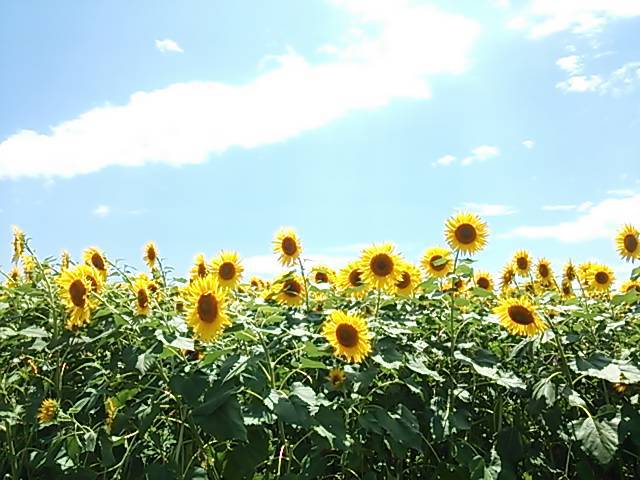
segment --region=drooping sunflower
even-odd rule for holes
[[[140,315],[145,316],[149,315],[151,308],[151,297],[149,289],[149,280],[147,276],[143,274],[139,274],[133,282],[132,289],[135,299],[135,304],[136,312]]]
[[[236,289],[240,282],[244,268],[241,263],[237,252],[229,251],[221,251],[211,262],[211,273],[215,276],[220,287],[224,289]]]
[[[528,277],[530,273],[531,269],[531,258],[529,254],[526,250],[519,250],[514,254],[513,259],[513,266],[516,274],[521,277]]]
[[[272,287],[272,293],[278,302],[285,305],[296,306],[302,304],[305,298],[305,287],[303,279],[299,276],[290,274],[281,277],[275,281]]]
[[[486,246],[488,231],[486,223],[479,218],[476,214],[466,213],[459,213],[448,219],[445,226],[445,238],[451,249],[464,253],[474,254]]]
[[[192,281],[198,278],[205,278],[209,272],[206,263],[204,254],[198,253],[194,258],[194,264],[190,271],[190,276]]]
[[[96,247],[88,247],[83,253],[83,260],[86,264],[91,266],[95,268],[101,275],[104,281],[107,277],[107,269],[106,260],[104,254]]]
[[[373,245],[363,250],[359,267],[362,272],[364,282],[375,288],[391,290],[400,279],[401,275],[399,267],[403,263],[399,255],[394,252],[394,246],[389,243],[378,245]]]
[[[638,293],[640,294],[640,280],[627,280],[621,285],[620,289],[621,293],[625,294],[630,292],[634,290]]]
[[[154,241],[149,241],[143,248],[143,252],[144,254],[143,259],[150,269],[154,269],[157,258],[158,257],[157,248]]]
[[[500,278],[500,288],[504,291],[512,287],[516,275],[514,269],[511,263],[505,265],[501,273]]]
[[[616,237],[616,246],[621,257],[628,261],[640,258],[640,232],[634,226],[627,224],[622,227]]]
[[[25,235],[23,231],[18,227],[14,225],[12,228],[13,237],[12,242],[12,247],[13,251],[12,262],[16,262],[23,255],[25,246]]]
[[[591,266],[587,275],[587,284],[590,289],[597,292],[605,292],[609,290],[615,279],[613,270],[604,264],[595,264]]]
[[[60,288],[59,293],[63,302],[67,307],[69,317],[66,323],[67,329],[72,330],[79,328],[89,322],[91,310],[93,306],[91,301],[90,294],[92,287],[92,281],[87,277],[86,270],[81,264],[75,268],[66,270],[59,275],[58,284]]]
[[[285,267],[293,265],[298,259],[302,251],[302,247],[298,236],[295,230],[289,227],[281,227],[276,233],[273,242],[273,250],[278,256],[279,262]]]
[[[358,363],[362,361],[371,351],[370,334],[366,321],[362,318],[358,316],[350,315],[341,311],[334,311],[323,324],[322,329],[322,333],[327,340],[333,347],[335,356],[344,356],[348,361]]]
[[[547,326],[538,314],[532,303],[527,298],[507,298],[500,301],[498,306],[494,309],[494,313],[498,315],[501,325],[507,329],[510,333],[523,336],[533,336],[545,330]]]
[[[327,379],[331,383],[332,388],[336,389],[340,388],[346,379],[346,375],[343,369],[337,367],[333,367],[329,372]]]
[[[40,424],[45,424],[51,422],[56,418],[59,408],[57,400],[48,398],[43,400],[38,410],[37,419]]]
[[[536,277],[539,283],[543,286],[550,286],[553,282],[553,272],[551,266],[550,261],[544,258],[540,258],[536,266]]]
[[[398,267],[401,274],[400,279],[395,284],[395,293],[400,296],[405,297],[410,297],[422,282],[421,273],[419,269],[411,263],[404,262]]]
[[[453,263],[450,250],[440,247],[431,247],[425,251],[421,260],[421,264],[428,276],[435,278],[440,278],[444,277],[450,273],[453,267]]]
[[[336,276],[335,271],[331,268],[325,265],[315,265],[312,269],[309,278],[312,283],[317,284],[334,284],[336,280]]]
[[[68,269],[70,264],[70,255],[68,251],[64,249],[61,253],[60,258],[60,270],[63,271]]]
[[[480,271],[475,273],[474,277],[475,285],[479,288],[489,291],[493,291],[494,285],[493,280],[491,276],[488,272],[484,271]]]
[[[365,283],[359,261],[353,261],[340,270],[337,281],[338,287],[342,290],[346,291],[357,298],[361,298],[367,293],[369,286]]]
[[[226,297],[223,290],[219,288],[215,279],[211,274],[204,277],[198,277],[184,290],[184,300],[188,308],[187,318],[186,319],[194,334],[197,338],[204,342],[212,341],[222,334],[224,328],[231,324],[226,311]]]
[[[563,269],[563,278],[571,282],[576,279],[577,274],[576,269],[576,268],[570,259],[565,265]]]

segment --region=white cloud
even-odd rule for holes
[[[608,190],[607,193],[609,195],[616,196],[627,197],[635,195],[635,191],[631,189],[611,189],[613,190]]]
[[[580,75],[578,76],[570,76],[567,80],[556,83],[556,88],[557,88],[566,92],[593,92],[598,90],[602,86],[603,82],[602,78],[598,75],[592,75],[588,76]]]
[[[467,166],[477,162],[482,162],[494,157],[498,156],[500,152],[498,148],[493,146],[483,145],[472,149],[470,156],[465,157],[462,161],[462,166]]]
[[[179,53],[183,53],[184,51],[174,40],[170,39],[164,39],[162,40],[155,40],[155,45],[158,50],[163,53],[170,52]]]
[[[456,157],[452,155],[448,154],[439,158],[434,162],[431,164],[434,166],[447,166],[454,162],[456,159]]]
[[[524,140],[522,143],[522,144],[525,148],[530,149],[534,148],[535,144],[536,143],[532,140]]]
[[[105,217],[109,214],[111,210],[109,206],[105,205],[99,205],[92,211],[93,215],[101,217]]]
[[[611,94],[617,96],[632,92],[640,81],[640,61],[629,62],[617,69],[607,76],[595,75],[578,75],[570,76],[567,80],[556,83],[556,87],[566,92],[596,92],[602,95],[607,94]]]
[[[326,124],[351,112],[382,107],[397,99],[427,99],[431,95],[427,80],[434,75],[463,73],[467,65],[469,53],[480,30],[478,23],[465,17],[448,13],[431,6],[412,6],[405,2],[343,0],[336,2],[355,15],[354,28],[370,22],[376,24],[368,32],[345,46],[326,63],[312,64],[293,50],[277,58],[276,65],[250,82],[238,85],[199,81],[174,84],[154,91],[134,93],[125,105],[108,105],[88,111],[75,118],[54,126],[47,132],[19,131],[0,143],[0,178],[70,176],[94,172],[111,165],[138,166],[148,163],[176,165],[202,163],[212,154],[219,154],[233,147],[251,148],[282,141]]]
[[[561,57],[556,61],[556,65],[561,69],[566,72],[573,75],[578,73],[581,71],[582,67],[579,55],[571,55],[569,56]]]
[[[518,212],[517,210],[510,206],[499,204],[483,204],[479,203],[465,202],[464,205],[465,209],[473,212],[481,216],[502,216],[511,215]]]
[[[586,202],[576,209],[583,214],[573,220],[552,225],[536,226],[521,226],[502,236],[508,238],[514,237],[537,238],[552,238],[564,242],[579,242],[604,238],[612,239],[620,226],[627,223],[640,224],[640,193],[635,195],[621,198],[608,198],[597,204]]]

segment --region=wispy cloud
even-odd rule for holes
[[[338,47],[339,51],[327,62],[313,64],[292,49],[269,62],[270,69],[246,84],[237,85],[200,81],[173,84],[159,90],[134,93],[125,105],[94,108],[43,133],[32,130],[19,131],[0,143],[0,178],[72,176],[94,172],[111,165],[140,166],[149,163],[176,165],[203,163],[213,154],[219,154],[233,147],[252,148],[282,141],[327,124],[354,111],[383,107],[396,99],[424,100],[430,97],[429,80],[434,75],[455,75],[464,72],[471,49],[480,31],[480,25],[474,20],[427,5],[415,5],[403,2],[340,0],[335,3],[352,14],[351,28],[367,27],[361,35]]]
[[[590,201],[586,201],[579,204],[573,204],[551,205],[542,206],[542,210],[547,211],[570,211],[574,210],[580,212],[584,212],[590,209],[594,204]]]
[[[602,95],[609,94],[616,96],[627,94],[635,90],[640,82],[640,61],[636,61],[626,63],[608,75],[572,75],[565,80],[557,83],[555,87],[568,93],[574,93],[595,92]]]
[[[498,156],[500,152],[498,148],[494,146],[483,145],[473,149],[470,156],[465,157],[462,161],[462,165],[467,166],[477,162],[482,162],[494,157]]]
[[[599,91],[603,84],[603,79],[598,75],[578,75],[570,77],[566,80],[557,83],[555,87],[565,92],[574,92],[578,93]]]
[[[155,40],[155,45],[158,50],[163,53],[169,52],[178,53],[183,53],[184,51],[174,40],[170,39],[164,39],[162,40]]]
[[[528,149],[533,149],[535,145],[535,143],[533,140],[527,139],[529,140],[524,140],[522,143],[523,146]]]
[[[511,215],[518,212],[516,209],[510,206],[501,204],[486,204],[480,203],[466,202],[462,205],[464,205],[465,209],[478,214],[478,215],[490,217],[491,216],[504,216]]]
[[[104,217],[108,215],[111,211],[110,207],[106,205],[98,205],[92,212],[93,215],[100,217]]]
[[[431,164],[434,166],[447,166],[454,162],[456,159],[456,157],[452,155],[448,154],[439,158],[434,162]]]
[[[576,55],[571,55],[569,56],[561,57],[556,61],[556,65],[561,69],[569,74],[574,75],[580,72],[582,68],[580,56]]]

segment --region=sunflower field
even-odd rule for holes
[[[284,228],[275,234],[272,247],[285,272],[275,279],[245,278],[241,256],[226,250],[211,259],[198,255],[185,279],[164,263],[153,241],[144,246],[145,272],[139,272],[92,246],[75,262],[66,251],[58,258],[38,258],[24,232],[14,227],[12,268],[3,274],[0,290],[0,474],[6,479],[318,479],[609,479],[640,478],[640,268],[633,269],[629,279],[616,279],[609,265],[570,262],[558,267],[525,251],[514,252],[497,279],[475,267],[489,236],[486,224],[474,214],[459,213],[447,220],[443,245],[426,249],[418,266],[407,262],[392,244],[376,244],[364,249],[359,257],[339,271],[306,262],[301,241],[294,229]],[[639,230],[629,225],[621,228],[614,242],[623,262],[640,259]]]

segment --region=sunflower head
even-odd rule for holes
[[[488,233],[487,225],[475,214],[465,212],[457,214],[447,220],[445,227],[445,235],[447,242],[452,249],[464,253],[472,254],[481,250],[486,245]]]
[[[315,265],[312,269],[309,278],[312,283],[317,284],[334,284],[336,280],[336,275],[334,270],[329,267],[325,265]]]
[[[299,275],[291,274],[285,274],[275,281],[271,288],[271,295],[275,297],[278,302],[284,305],[294,306],[301,305],[305,298],[305,289],[304,280]]]
[[[605,292],[609,290],[615,280],[613,270],[604,264],[592,264],[587,275],[587,284],[590,289],[595,292]]]
[[[421,265],[429,277],[436,278],[441,278],[447,276],[451,271],[453,267],[453,263],[450,250],[440,247],[431,247],[424,252],[421,261]]]
[[[279,262],[285,267],[293,265],[298,259],[302,251],[302,247],[298,236],[295,230],[289,227],[281,227],[276,233],[273,242],[273,251],[278,257]]]
[[[572,286],[572,282],[565,276],[562,281],[561,284],[561,288],[560,286],[561,293],[564,298],[570,298],[574,296],[573,288]]]
[[[132,289],[135,300],[135,306],[136,312],[140,315],[145,316],[149,315],[151,308],[151,293],[149,289],[150,281],[148,277],[144,274],[139,274],[133,282]]]
[[[207,275],[204,277],[197,277],[186,289],[184,293],[184,301],[187,306],[187,322],[193,331],[195,337],[204,342],[213,341],[221,335],[226,326],[231,323],[226,312],[226,297],[223,290],[220,289],[213,275]]]
[[[12,242],[12,247],[13,253],[12,258],[12,262],[16,262],[23,255],[26,241],[24,232],[18,227],[14,225],[12,228],[13,237]]]
[[[362,269],[361,269],[359,261],[353,261],[348,264],[338,273],[337,284],[340,289],[349,293],[357,298],[363,297],[369,289],[369,285],[365,282]]]
[[[150,241],[144,245],[143,250],[143,259],[150,269],[154,269],[158,255],[157,248],[154,241]]]
[[[107,262],[105,257],[102,251],[96,247],[90,247],[85,249],[82,256],[85,264],[90,266],[94,268],[99,272],[103,279],[106,279],[107,275]]]
[[[476,272],[474,276],[475,285],[479,288],[489,291],[493,291],[494,286],[492,278],[489,273],[485,271]]]
[[[333,367],[329,372],[327,379],[330,383],[333,389],[339,389],[344,383],[346,379],[346,375],[343,369],[337,367]]]
[[[519,250],[514,254],[513,259],[513,268],[516,274],[521,277],[525,277],[529,276],[531,269],[531,257],[526,250]]]
[[[265,287],[265,282],[260,278],[256,276],[252,276],[250,280],[250,285],[253,290],[260,291],[264,289]]]
[[[36,258],[32,255],[27,255],[23,254],[21,258],[24,272],[27,277],[31,278],[31,277],[37,266]]]
[[[363,318],[345,313],[341,311],[334,311],[323,324],[322,329],[322,333],[327,340],[333,347],[335,355],[345,357],[347,361],[358,363],[362,361],[371,351],[370,334],[367,323]]]
[[[412,264],[404,261],[399,267],[400,275],[400,279],[395,284],[395,293],[400,296],[405,297],[411,296],[421,283],[422,281],[420,270]]]
[[[553,280],[553,272],[551,266],[550,261],[544,258],[540,258],[536,266],[536,277],[539,283],[544,286],[548,286],[552,284]]]
[[[44,424],[52,422],[56,417],[59,410],[59,406],[57,400],[49,398],[42,401],[40,406],[38,410],[37,419],[40,424]]]
[[[67,250],[63,250],[60,255],[60,270],[63,271],[68,269],[70,265],[71,258],[69,253]]]
[[[100,293],[104,287],[104,283],[103,278],[99,271],[93,267],[85,264],[81,264],[76,267],[77,271],[81,272],[81,273],[90,283],[91,288],[91,292]]]
[[[500,288],[504,291],[511,288],[516,276],[515,271],[511,263],[508,263],[503,269],[500,276]]]
[[[211,261],[211,271],[221,288],[226,289],[236,289],[240,282],[244,269],[241,263],[237,252],[229,251],[223,251]]]
[[[538,314],[532,303],[527,298],[508,298],[501,301],[498,306],[494,309],[494,313],[499,317],[501,325],[507,329],[510,333],[523,336],[533,336],[545,330],[547,326]]]
[[[639,295],[640,293],[640,280],[627,280],[621,285],[620,290],[623,295],[632,291],[636,291]]]
[[[618,252],[622,258],[628,261],[640,258],[640,233],[634,226],[627,224],[622,227],[616,237],[616,244]]]
[[[391,290],[397,282],[401,280],[401,273],[399,268],[403,262],[399,256],[394,251],[394,246],[389,243],[378,245],[374,245],[363,250],[359,267],[362,272],[364,282],[375,288]]]
[[[575,265],[573,264],[571,260],[567,261],[567,262],[563,268],[563,278],[569,281],[569,282],[573,282],[576,278],[577,277],[577,273]]]
[[[66,324],[66,328],[70,330],[75,330],[89,322],[91,309],[93,307],[90,295],[93,287],[92,281],[88,276],[87,271],[94,271],[93,275],[99,277],[99,274],[91,267],[84,265],[79,265],[74,268],[63,271],[58,278],[59,294],[62,301],[67,306],[68,316]]]
[[[190,275],[191,281],[193,281],[199,278],[205,278],[209,272],[208,268],[206,263],[204,254],[198,253],[194,258],[194,263],[190,271]]]

